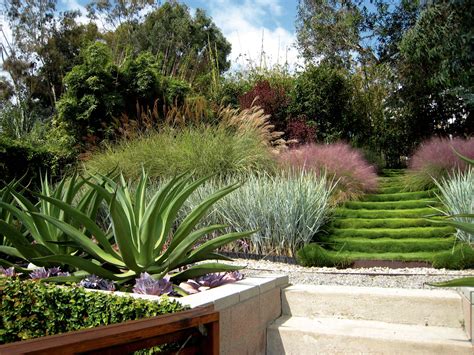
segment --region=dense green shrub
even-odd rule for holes
[[[17,279],[0,279],[0,293],[1,297],[0,312],[1,316],[0,327],[0,343],[6,343],[94,327],[165,314],[178,312],[186,309],[177,302],[162,298],[160,302],[153,302],[127,297],[116,296],[104,293],[87,291],[81,287],[59,287],[35,281],[21,281]]]
[[[326,65],[310,66],[303,72],[297,76],[293,90],[290,93],[291,101],[289,107],[289,111],[292,117],[304,116],[309,121],[314,122],[317,128],[318,135],[318,139],[329,142],[340,139],[351,139],[354,133],[354,127],[363,127],[360,123],[354,121],[354,117],[351,105],[352,87],[347,73],[341,70],[332,68]]]
[[[143,166],[152,178],[161,178],[170,177],[186,171],[193,171],[197,177],[212,174],[226,175],[233,174],[244,174],[259,171],[271,170],[273,166],[273,161],[269,151],[265,148],[257,134],[250,131],[240,134],[219,127],[201,126],[196,128],[190,127],[182,129],[164,129],[160,132],[153,132],[141,138],[128,141],[124,140],[113,146],[108,146],[101,152],[94,154],[85,164],[86,168],[91,171],[108,172],[115,168],[121,170],[126,177],[136,177],[140,175]]]
[[[104,43],[98,42],[86,48],[82,54],[82,63],[73,67],[64,80],[67,89],[57,104],[59,121],[65,123],[80,143],[86,139],[95,143],[105,138],[114,138],[117,121],[125,115],[128,119],[137,119],[138,111],[156,108],[155,119],[164,117],[167,107],[182,104],[191,90],[189,84],[176,78],[164,77],[160,71],[160,64],[157,58],[148,52],[143,52],[135,58],[128,59],[120,67],[113,63],[111,50]]]
[[[0,180],[0,185],[5,182],[21,177],[27,173],[27,179],[32,181],[34,185],[39,184],[40,172],[46,173],[53,178],[58,178],[65,171],[73,165],[75,161],[75,157],[73,156],[73,152],[68,153],[55,151],[43,146],[36,146],[16,140],[12,140],[4,137],[0,137],[0,169],[1,173]]]
[[[319,245],[315,243],[311,243],[298,250],[296,257],[297,257],[297,261],[300,265],[308,267],[332,267],[343,268],[347,267],[351,265],[351,260],[346,257],[340,256],[334,253],[330,253],[324,249]]]
[[[474,268],[474,249],[468,244],[463,243],[458,245],[451,251],[442,252],[435,255],[433,259],[433,267],[438,268],[443,268],[456,270],[469,269]]]
[[[323,225],[327,222],[331,208],[329,202],[333,184],[326,179],[324,175],[318,177],[311,174],[297,173],[293,174],[270,176],[265,174],[254,176],[249,176],[239,190],[230,194],[215,204],[213,213],[208,217],[208,224],[215,223],[229,224],[238,231],[257,230],[249,239],[250,243],[247,251],[263,254],[273,254],[294,255],[297,249],[310,242]],[[192,208],[206,195],[220,185],[222,185],[217,181],[206,184],[188,199],[188,208]]]

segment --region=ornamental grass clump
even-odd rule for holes
[[[338,182],[334,196],[336,202],[355,199],[365,193],[377,190],[377,176],[375,167],[369,164],[364,158],[361,152],[345,143],[333,143],[335,144],[323,145],[310,144],[286,151],[279,156],[279,160],[283,169],[293,169],[311,172],[318,176],[324,175]]]
[[[472,217],[474,213],[474,168],[471,167],[464,171],[465,172],[458,171],[440,179],[434,181],[440,192],[440,198],[446,208],[442,212],[446,215],[451,215],[453,221],[464,223],[474,223],[474,218]],[[462,242],[474,244],[474,234],[458,228],[455,236]]]
[[[453,138],[453,139],[433,137],[420,145],[411,158],[409,162],[409,168],[405,180],[406,190],[415,191],[429,189],[435,187],[434,179],[439,180],[457,171],[465,171],[468,167],[467,162],[458,157],[455,151],[467,158],[474,159],[474,138],[465,139],[459,138]]]
[[[297,249],[310,242],[315,235],[328,220],[331,210],[330,197],[334,187],[333,181],[327,179],[324,173],[318,176],[301,172],[295,172],[291,174],[280,174],[273,176],[266,174],[249,176],[238,191],[227,196],[216,203],[204,221],[210,224],[215,223],[229,224],[238,231],[244,231],[250,229],[257,231],[248,239],[247,251],[251,253],[265,254],[294,255]],[[215,180],[205,184],[192,195],[188,201],[188,208],[192,208],[201,197],[222,184],[222,182]]]
[[[140,177],[142,166],[153,179],[166,179],[187,171],[193,171],[194,175],[198,177],[214,174],[221,176],[238,175],[247,175],[255,171],[272,172],[275,168],[273,153],[286,148],[286,142],[280,137],[283,133],[274,131],[274,126],[269,123],[269,116],[264,114],[263,110],[258,107],[243,110],[233,109],[229,107],[221,107],[216,114],[216,122],[212,125],[198,124],[185,127],[177,127],[165,126],[158,131],[151,131],[147,134],[128,140],[123,140],[114,145],[106,146],[102,151],[92,154],[85,163],[86,171],[104,173],[118,168],[127,178],[136,178]]]

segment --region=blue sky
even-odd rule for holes
[[[230,56],[234,68],[246,65],[248,60],[253,64],[260,64],[261,59],[262,37],[263,36],[264,64],[271,66],[275,64],[283,64],[287,61],[292,68],[298,61],[295,45],[295,22],[297,10],[297,0],[184,0],[180,2],[187,4],[191,9],[202,8],[211,17],[232,45],[232,52]],[[70,9],[79,9],[85,13],[85,7],[89,0],[58,0],[58,6],[61,10]]]

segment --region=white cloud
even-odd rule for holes
[[[250,64],[254,66],[262,64],[270,67],[276,64],[289,64],[290,69],[294,69],[295,65],[303,63],[298,58],[298,52],[294,45],[296,40],[295,33],[277,25],[274,29],[264,25],[265,19],[272,18],[277,23],[277,17],[282,15],[283,9],[279,0],[258,0],[252,1],[246,0],[240,5],[231,0],[210,0],[208,6],[210,10],[209,14],[218,27],[222,30],[224,35],[232,45],[231,61],[233,70]]]

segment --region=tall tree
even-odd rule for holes
[[[411,126],[414,139],[418,141],[433,134],[463,134],[468,135],[474,133],[474,2],[467,0],[437,1],[425,9],[413,28],[407,31],[400,45],[399,78],[401,84],[399,94],[401,105],[408,108],[410,119],[417,123]]]
[[[49,34],[55,26],[55,22],[56,0],[6,0],[3,4],[3,13],[12,32],[12,42],[3,42],[2,49],[2,68],[10,75],[14,88],[17,99],[27,101],[31,99],[32,92],[43,84],[36,81],[35,73],[40,66],[44,65],[44,59],[39,53],[39,48],[45,46],[49,38]],[[56,100],[51,84],[47,82],[46,92],[48,92],[52,107]]]
[[[413,25],[420,10],[419,0],[402,0],[395,3],[389,0],[373,0],[369,3],[365,0],[300,0],[298,5],[297,32],[297,44],[304,58],[310,62],[323,59],[334,65],[342,65],[350,67],[357,63],[380,63],[390,59],[396,54],[396,48],[404,31]]]
[[[176,75],[191,81],[198,76],[211,72],[213,68],[222,73],[230,67],[230,62],[226,59],[231,50],[231,45],[225,38],[220,30],[202,10],[198,9],[193,17],[190,13],[189,8],[185,5],[172,1],[165,4],[147,15],[143,24],[139,26],[137,33],[137,46],[135,50],[139,52],[148,51],[158,56],[163,64],[161,70],[163,75]]]

